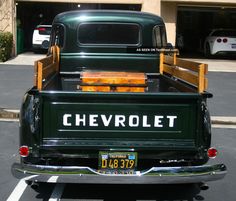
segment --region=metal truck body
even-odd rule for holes
[[[226,168],[224,164],[206,165],[209,158],[209,151],[211,144],[211,126],[210,117],[207,107],[207,101],[212,95],[205,91],[206,79],[193,75],[190,79],[186,72],[171,70],[175,74],[170,74],[167,58],[173,59],[175,68],[180,60],[176,60],[176,53],[173,57],[166,56],[162,53],[167,44],[164,22],[160,17],[145,13],[121,11],[78,11],[59,14],[54,19],[51,38],[51,51],[47,59],[36,62],[35,86],[26,93],[22,104],[20,122],[20,145],[21,163],[13,165],[12,170],[16,177],[27,177],[27,180],[49,182],[51,176],[59,176],[55,182],[78,183],[128,183],[132,184],[175,183],[199,183],[223,178],[226,173]],[[125,84],[116,83],[121,72],[130,77]],[[139,77],[136,81],[143,77],[143,83],[129,85],[134,75]],[[92,73],[89,84],[84,84],[87,72]],[[200,63],[197,72],[205,74],[206,70]],[[109,84],[102,82],[103,76],[108,76]],[[200,80],[196,86],[190,82],[197,80]],[[91,85],[91,80],[96,80],[95,84]]]

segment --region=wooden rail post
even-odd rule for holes
[[[37,78],[38,76],[37,81],[38,90],[42,91],[40,90],[42,90],[42,86],[43,74],[43,63],[39,61],[38,62],[38,74]]]
[[[164,62],[164,52],[161,52],[160,55],[160,61],[159,70],[160,74],[163,74]]]
[[[173,65],[176,65],[177,63],[177,54],[178,53],[174,52],[173,59]]]

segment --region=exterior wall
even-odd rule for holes
[[[14,1],[12,0],[0,0],[0,31],[8,31],[14,33],[14,15],[15,17]]]
[[[103,3],[112,4],[110,3],[117,4],[142,4],[143,1],[146,1],[144,0],[17,0],[17,2],[50,2],[65,3],[65,2],[68,3],[97,3],[95,4]]]
[[[165,23],[166,27],[167,35],[167,39],[170,44],[175,45],[176,30],[177,12],[177,7],[176,3],[170,3],[166,2],[168,3],[162,3],[161,6],[161,15]]]
[[[162,2],[171,2],[186,3],[193,3],[202,4],[209,3],[213,5],[217,3],[223,4],[227,3],[225,4],[236,4],[236,1],[234,0],[213,0],[215,1],[211,0],[162,0]]]
[[[152,13],[158,15],[160,15],[161,11],[161,0],[143,0],[142,5],[142,11]]]
[[[16,33],[15,32],[15,1],[18,2],[55,2],[60,3],[64,2],[71,3],[96,3],[131,4],[142,4],[142,11],[148,12],[162,16],[166,24],[167,32],[168,42],[171,42],[174,46],[175,42],[176,25],[177,17],[177,7],[179,4],[190,5],[210,5],[214,6],[218,5],[231,6],[236,6],[236,0],[213,0],[215,1],[209,0],[0,0],[0,31],[8,31],[12,32],[15,38]]]

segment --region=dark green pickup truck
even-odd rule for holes
[[[207,82],[207,65],[199,63],[182,60],[176,57],[177,51],[173,49],[166,49],[167,45],[165,26],[162,19],[155,15],[139,12],[117,11],[74,11],[60,14],[55,17],[52,28],[51,41],[51,46],[47,57],[35,62],[35,78],[34,87],[25,94],[21,110],[20,121],[20,146],[19,151],[21,158],[21,164],[13,164],[12,171],[17,178],[25,178],[25,180],[42,182],[139,184],[199,183],[221,179],[226,175],[226,168],[224,164],[206,165],[208,159],[216,157],[217,150],[211,147],[211,123],[207,105],[207,98],[211,98],[212,94],[206,92]]]

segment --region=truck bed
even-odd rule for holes
[[[144,93],[149,93],[168,92],[189,93],[189,92],[193,93],[197,93],[196,89],[192,86],[174,78],[159,74],[150,74],[152,75],[147,75],[147,86]],[[81,80],[80,75],[66,75],[60,76],[58,75],[53,78],[44,90],[47,91],[57,91],[78,92],[82,90],[80,88],[81,84]]]
[[[156,73],[150,73],[141,71],[133,72],[124,71],[127,68],[122,68],[125,73],[129,74],[136,73],[143,73],[146,79],[145,88],[142,92],[147,93],[170,92],[197,93],[204,93],[207,87],[208,82],[205,76],[207,73],[207,65],[195,62],[192,62],[176,58],[176,53],[172,56],[164,55],[164,53],[160,53],[160,63]],[[54,53],[45,58],[35,62],[35,76],[34,85],[39,91],[43,90],[44,91],[52,90],[53,91],[66,91],[70,92],[81,91],[81,75],[85,72],[92,72],[88,70],[86,71],[65,72],[61,72],[60,69],[66,67],[60,66],[59,50],[57,50],[57,47],[54,47]],[[107,72],[106,70],[102,71],[101,66],[97,72]],[[118,74],[121,72],[119,71],[110,71]],[[85,67],[83,69],[89,69],[91,68]],[[128,78],[124,76],[125,79],[128,80]],[[142,69],[149,68],[149,66]]]

